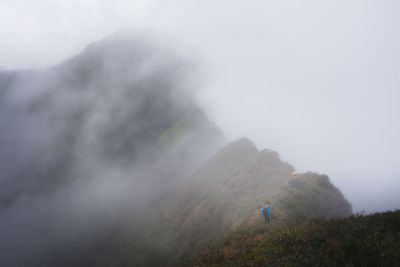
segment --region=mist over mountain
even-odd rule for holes
[[[131,220],[165,189],[171,187],[203,161],[226,141],[215,125],[208,120],[205,114],[197,105],[194,97],[196,88],[192,83],[194,72],[194,65],[178,56],[172,49],[160,46],[146,36],[120,33],[89,45],[81,54],[56,66],[47,69],[0,72],[0,161],[2,165],[0,172],[0,247],[1,253],[0,266],[33,266],[49,256],[52,249],[62,247],[61,251],[76,250],[79,255],[91,248],[91,244],[108,233],[118,225],[123,225],[127,218]]]
[[[316,1],[257,1],[225,0],[217,1],[143,0],[137,1],[115,0],[88,1],[74,0],[1,0],[0,8],[0,267],[105,267],[186,265],[191,266],[400,266],[400,211],[400,168],[400,37],[400,1]],[[270,224],[264,223],[261,208],[270,202]]]
[[[281,160],[277,152],[268,149],[260,150],[246,137],[228,144],[216,125],[210,121],[196,102],[195,65],[147,35],[120,33],[89,45],[78,55],[49,69],[0,72],[0,129],[0,158],[2,165],[0,173],[0,250],[5,256],[0,257],[0,266],[158,266],[176,262],[181,258],[238,230],[264,228],[259,209],[268,201],[272,204],[271,228],[278,228],[293,222],[302,222],[310,218],[345,216],[352,214],[351,206],[327,176],[309,172],[297,175],[293,166]]]

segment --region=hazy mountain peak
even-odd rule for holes
[[[228,145],[222,149],[221,149],[219,153],[222,154],[230,154],[231,156],[236,155],[247,155],[258,152],[258,150],[254,143],[249,139],[247,137],[244,137],[232,142]]]
[[[247,137],[242,137],[234,141],[227,146],[228,147],[232,147],[236,146],[247,147],[252,148],[256,150],[257,149],[254,143]]]

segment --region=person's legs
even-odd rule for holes
[[[265,215],[264,218],[265,216],[265,224],[267,224],[267,217],[269,216]]]

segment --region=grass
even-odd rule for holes
[[[400,266],[400,210],[391,212],[378,213],[366,216],[362,215],[355,215],[345,218],[321,219],[312,219],[302,224],[285,227],[279,230],[257,230],[237,233],[214,246],[205,248],[191,258],[182,260],[177,266]]]

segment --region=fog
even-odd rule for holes
[[[399,1],[231,1],[138,1],[106,0],[100,1],[2,0],[0,4],[0,70],[6,70],[49,67],[81,52],[87,44],[126,28],[142,32],[154,32],[183,55],[194,59],[201,65],[202,73],[199,79],[203,88],[197,95],[199,103],[230,141],[245,135],[255,142],[259,148],[268,148],[278,151],[282,158],[296,167],[298,172],[309,170],[329,175],[351,203],[355,212],[364,210],[370,212],[400,208],[400,172],[398,168],[400,155],[400,56],[399,19],[400,5]]]
[[[139,216],[162,192],[174,186],[216,151],[223,141],[222,134],[206,120],[206,116],[195,103],[193,94],[196,90],[193,64],[181,58],[168,45],[154,39],[151,35],[142,33],[119,32],[100,41],[90,44],[78,55],[61,64],[37,71],[0,72],[0,129],[0,163],[0,238],[0,266],[87,266],[93,255],[113,234],[135,224]],[[181,133],[172,131],[179,128]]]

